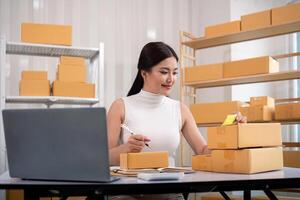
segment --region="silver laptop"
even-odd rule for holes
[[[108,182],[117,179],[110,176],[108,149],[108,143],[106,121],[106,113],[105,108],[63,108],[58,109],[33,109],[3,110],[3,120],[10,176],[26,179],[73,181],[85,181]]]

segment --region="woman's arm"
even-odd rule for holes
[[[114,102],[113,103],[110,108],[108,114],[108,133],[109,151],[110,165],[119,165],[120,161],[120,153],[135,152],[139,152],[143,149],[145,145],[144,141],[148,141],[150,140],[142,135],[131,135],[129,138],[127,143],[119,145],[118,142],[120,137],[121,129],[121,124],[124,120],[125,113],[124,104],[122,99],[119,99]]]
[[[181,106],[182,126],[182,133],[185,138],[193,150],[196,154],[208,154],[211,152],[210,151],[207,147],[207,143],[199,131],[193,116],[190,111],[188,107],[182,103],[181,102]]]

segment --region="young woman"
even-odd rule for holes
[[[175,166],[175,154],[180,142],[180,133],[184,136],[196,154],[206,154],[210,152],[204,139],[197,128],[195,121],[188,107],[176,100],[171,99],[168,96],[177,78],[178,70],[178,58],[174,50],[169,46],[162,42],[150,42],[143,47],[139,58],[137,75],[127,97],[116,100],[112,105],[108,113],[109,153],[111,165],[119,165],[120,153],[148,151],[168,151],[169,155],[169,166]],[[157,195],[153,194],[151,195],[135,195],[129,196],[125,195],[117,196],[110,196],[109,199],[122,199],[126,200],[149,199],[166,199],[183,200],[182,194],[165,194]],[[132,134],[125,130],[121,129],[121,124],[125,124],[136,134]],[[236,120],[240,121],[245,119],[239,114]]]
[[[119,165],[119,161],[120,153],[147,151],[168,151],[169,155],[169,162],[170,166],[175,166],[175,154],[180,142],[180,134],[182,134],[196,154],[206,154],[210,152],[208,148],[205,140],[198,130],[194,119],[190,111],[186,105],[168,97],[172,88],[176,81],[178,72],[178,58],[174,50],[169,46],[162,42],[150,42],[143,47],[139,58],[137,75],[127,97],[116,100],[112,105],[108,113],[109,151],[111,165]],[[129,132],[121,128],[121,124],[126,124],[135,134],[133,135]],[[242,115],[238,115],[237,121],[245,121]]]

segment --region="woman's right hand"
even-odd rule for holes
[[[126,152],[132,152],[136,153],[137,152],[141,152],[144,147],[145,147],[145,143],[150,141],[150,139],[145,136],[136,134],[137,135],[132,135],[128,138],[128,142],[124,144],[126,149]]]

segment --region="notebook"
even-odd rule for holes
[[[8,165],[10,176],[26,179],[48,180],[69,181],[78,181],[107,182],[116,180],[116,177],[111,177],[109,167],[108,145],[105,108],[93,108],[88,108],[30,109],[7,110],[3,110],[3,118],[8,160]]]

